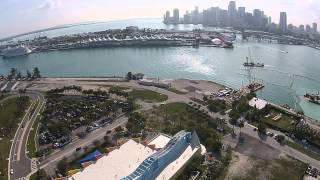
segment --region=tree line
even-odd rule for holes
[[[25,74],[22,74],[21,71],[20,71],[16,68],[11,68],[7,76],[5,77],[9,80],[13,80],[14,79],[18,80],[22,78],[26,78],[30,80],[31,79],[41,78],[41,74],[39,69],[38,67],[34,67],[32,70],[32,71],[27,70]],[[5,76],[1,75],[2,78],[5,78],[3,77]]]

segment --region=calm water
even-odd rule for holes
[[[8,72],[10,68],[15,67],[23,72],[36,66],[40,68],[42,74],[46,76],[74,76],[125,75],[128,71],[137,72],[141,72],[149,76],[157,76],[161,78],[179,78],[202,79],[214,81],[236,88],[240,87],[242,83],[248,83],[247,71],[241,66],[247,55],[249,46],[252,53],[252,57],[266,64],[265,68],[255,70],[254,74],[257,79],[263,80],[266,85],[264,89],[258,92],[258,96],[278,104],[290,104],[293,108],[296,101],[297,103],[297,109],[303,109],[306,114],[320,120],[320,106],[306,102],[302,97],[305,92],[317,92],[320,88],[320,51],[310,48],[302,46],[298,46],[245,42],[237,41],[234,49],[226,49],[205,47],[201,47],[197,49],[189,47],[170,47],[148,48],[101,48],[93,49],[61,51],[32,54],[26,57],[19,57],[7,60],[0,59],[0,74]],[[50,32],[59,34],[63,29],[64,33],[71,30],[68,27]],[[160,28],[164,26],[159,20],[157,27],[155,22],[152,28]],[[134,23],[139,24],[147,23],[135,20]],[[82,28],[90,30],[89,24]],[[77,26],[73,26],[72,29],[76,29]]]

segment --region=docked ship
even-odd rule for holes
[[[320,95],[318,91],[318,94],[314,94],[306,93],[304,96],[309,102],[314,103],[320,105]]]
[[[28,47],[23,45],[18,45],[20,46],[12,47],[8,47],[8,48],[3,50],[2,52],[2,56],[5,58],[10,58],[18,56],[22,56],[30,54],[32,52]]]
[[[264,67],[264,64],[262,63],[256,63],[252,60],[250,50],[249,48],[249,57],[246,57],[246,62],[242,64],[244,65],[242,66],[249,67]],[[250,57],[250,61],[249,63],[249,59]]]

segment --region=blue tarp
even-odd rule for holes
[[[83,158],[82,159],[77,161],[77,164],[81,165],[82,163],[92,161],[96,161],[96,158],[102,155],[102,153],[100,151],[96,150],[95,151],[87,155]]]

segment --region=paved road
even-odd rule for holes
[[[42,168],[47,166],[51,163],[55,162],[74,153],[77,147],[83,147],[92,143],[95,139],[102,138],[107,130],[113,129],[119,125],[124,125],[127,121],[126,117],[122,117],[117,120],[115,124],[106,127],[101,129],[96,130],[96,131],[89,134],[86,138],[81,140],[79,139],[73,142],[64,149],[60,151],[50,155],[44,160],[41,163],[39,167]],[[253,127],[246,123],[245,126],[241,131],[246,134],[255,138],[266,144],[270,145],[270,146],[279,150],[283,153],[300,160],[306,163],[308,163],[320,169],[320,162],[309,157],[287,146],[281,146],[277,141],[272,138],[268,137],[259,136],[257,132],[253,131]],[[166,90],[154,87],[145,86],[141,86],[134,82],[127,82],[123,83],[119,83],[119,84],[130,87],[147,89],[155,91],[164,94],[168,96],[168,100],[163,103],[177,102],[183,102],[187,103],[191,101],[190,98],[193,97],[191,94],[184,95],[180,95]],[[155,104],[149,103],[143,103],[143,110],[150,109]],[[209,113],[214,117],[221,116],[217,114],[213,114]],[[281,134],[281,132],[269,130],[277,134]],[[207,108],[201,105],[201,109],[207,110]],[[235,128],[238,133],[240,128]],[[232,127],[227,120],[228,126]],[[161,103],[155,103],[158,105],[163,104]],[[227,119],[226,115],[223,117]],[[109,83],[113,85],[115,83]]]
[[[280,145],[274,138],[266,136],[267,135],[259,135],[258,132],[254,131],[254,126],[247,124],[245,124],[244,128],[240,131],[250,136],[260,140],[260,141],[269,145],[274,148],[279,150],[281,152],[294,158],[309,164],[312,166],[317,167],[315,168],[320,169],[320,161],[319,161],[308,156],[286,145]],[[272,132],[276,132],[278,134],[282,134],[278,132],[273,130],[268,129],[268,131]],[[237,128],[237,131],[239,131],[239,128]]]
[[[87,135],[88,136],[84,139],[79,139],[75,140],[64,148],[52,154],[51,154],[42,161],[40,163],[39,168],[43,168],[47,166],[53,166],[50,164],[52,164],[58,161],[64,157],[67,157],[75,153],[75,149],[79,147],[84,147],[91,144],[94,140],[103,138],[108,130],[112,130],[119,126],[119,125],[124,126],[127,122],[127,117],[123,116],[121,118],[117,119],[110,125],[103,128],[98,129],[95,131]],[[138,109],[141,111],[142,110],[146,110],[150,109],[155,105],[159,105],[163,103],[178,102],[184,102],[186,103],[190,101],[189,97],[184,95],[180,95],[163,89],[150,86],[141,86],[135,83],[129,83],[131,82],[125,84],[128,86],[138,88],[142,88],[158,92],[164,94],[168,95],[168,100],[164,102],[160,103],[143,103],[142,109]]]
[[[39,168],[43,168],[47,166],[51,163],[56,162],[63,158],[63,157],[67,157],[72,155],[76,152],[75,149],[79,147],[84,147],[90,145],[94,140],[103,138],[108,130],[112,130],[119,126],[122,126],[126,124],[128,120],[126,116],[122,116],[117,119],[113,121],[113,123],[104,127],[98,129],[90,133],[83,139],[78,139],[74,141],[73,141],[64,148],[47,156],[44,160],[40,162]]]
[[[26,145],[27,143],[28,136],[34,122],[40,110],[44,103],[44,97],[39,93],[29,92],[31,93],[28,93],[24,94],[28,96],[32,99],[32,103],[30,107],[29,107],[18,128],[15,135],[11,146],[8,167],[8,180],[13,179],[13,180],[26,177],[31,171],[31,167],[32,161],[28,157],[26,153],[27,149]],[[13,169],[13,173],[14,174],[10,175],[10,170]]]
[[[282,153],[290,156],[303,162],[310,164],[310,165],[315,167],[320,170],[320,161],[319,161],[308,156],[286,145],[280,145],[274,138],[261,134],[260,134],[256,131],[254,131],[255,126],[245,123],[243,129],[242,127],[241,132],[257,139],[261,142],[262,142],[278,150]],[[223,116],[219,114],[215,114],[209,113],[212,117],[217,117],[224,118],[226,121],[227,125],[231,128],[232,128],[232,126],[229,122],[229,117],[227,116]],[[280,134],[285,136],[285,134],[279,131],[278,131],[271,129],[267,129],[267,131],[280,135]],[[236,127],[235,128],[235,132],[238,136],[240,132],[240,128]],[[203,109],[207,111],[208,112],[207,108],[202,106],[201,109]],[[285,137],[290,140],[292,140],[288,137]]]

